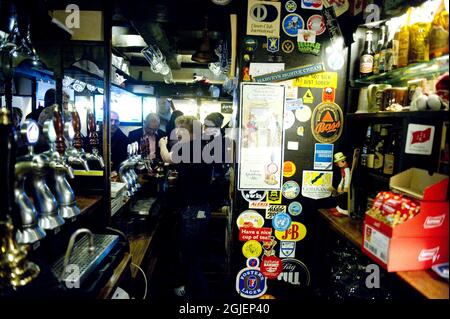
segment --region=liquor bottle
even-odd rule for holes
[[[396,31],[392,27],[390,32],[388,36],[388,42],[386,51],[385,62],[385,72],[387,72],[397,68],[398,62],[398,41],[395,37]]]
[[[380,36],[378,41],[377,44],[376,50],[374,55],[373,74],[379,74],[379,60],[381,49],[383,45],[385,36],[385,27],[383,24],[380,29]]]
[[[385,71],[386,58],[386,54],[388,46],[388,37],[389,29],[387,25],[385,27],[385,36],[383,40],[383,44],[380,51],[379,62],[379,73],[384,73]]]
[[[374,51],[372,47],[372,31],[368,30],[366,33],[364,48],[360,56],[360,77],[363,77],[368,76],[373,74]]]
[[[376,143],[374,157],[374,162],[373,169],[378,173],[382,173],[383,169],[384,159],[384,150],[385,140],[388,134],[387,128],[383,127],[381,130],[380,136]]]
[[[442,0],[437,10],[433,20],[431,29],[430,34],[430,52],[429,54],[431,59],[439,57],[449,53],[449,45],[448,47],[449,39],[449,16],[448,12],[445,7],[444,0]]]
[[[379,137],[380,131],[380,125],[376,123],[373,127],[373,132],[370,144],[367,153],[367,167],[370,171],[374,169],[375,155],[375,149],[377,145],[378,135]]]
[[[370,146],[371,140],[371,130],[372,128],[370,124],[367,128],[366,136],[362,147],[361,156],[361,165],[362,167],[366,167],[367,165],[367,161],[368,151]]]
[[[404,67],[408,65],[409,47],[409,27],[412,8],[409,8],[404,18],[405,18],[404,22],[399,31],[396,35],[398,39],[399,43],[398,61],[397,63],[399,68]]]
[[[383,174],[389,176],[393,175],[394,171],[395,160],[396,146],[396,137],[395,135],[391,135],[391,140],[389,144],[386,149],[384,157]]]
[[[419,7],[414,9],[411,17],[410,36],[409,63],[425,62],[429,61],[429,37],[431,26],[432,17],[429,9],[425,7]]]

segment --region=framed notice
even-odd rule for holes
[[[284,144],[284,128],[285,86],[276,84],[241,83],[241,105],[239,139],[239,147],[238,158],[239,162],[238,179],[238,189],[243,190],[249,189],[266,190],[281,190],[283,178]]]

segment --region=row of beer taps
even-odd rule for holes
[[[98,151],[99,140],[96,130],[96,124],[92,113],[88,113],[88,121],[89,141],[93,152],[89,153],[84,151],[81,133],[80,117],[75,108],[71,112],[72,120],[64,123],[61,112],[58,106],[54,104],[53,118],[45,122],[42,130],[46,141],[50,149],[44,153],[35,154],[34,147],[39,139],[40,131],[37,123],[32,120],[27,120],[21,127],[20,134],[28,146],[28,153],[18,158],[15,167],[15,175],[16,179],[14,190],[16,203],[20,210],[21,224],[16,233],[16,239],[19,244],[33,244],[46,236],[46,232],[56,229],[80,213],[73,190],[66,178],[74,179],[74,169],[89,171],[91,166],[103,170],[104,162]]]
[[[133,142],[135,143],[128,144],[127,148],[128,158],[120,164],[119,171],[119,177],[121,181],[127,185],[127,196],[130,197],[136,193],[141,187],[135,169],[142,170],[147,168],[146,162],[141,154],[139,154],[139,146],[138,142]]]

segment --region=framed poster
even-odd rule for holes
[[[243,190],[249,189],[266,190],[281,190],[283,178],[284,144],[284,128],[285,86],[277,84],[241,83],[241,104],[238,159],[239,163],[238,176],[238,189]]]

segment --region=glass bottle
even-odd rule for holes
[[[360,56],[360,77],[363,77],[368,76],[373,74],[374,51],[372,47],[372,31],[368,30],[367,32],[366,30],[366,35],[364,47],[362,52]]]
[[[379,74],[379,61],[381,49],[383,45],[385,36],[385,27],[383,24],[380,29],[380,36],[378,41],[377,44],[376,50],[374,56],[373,70],[373,74]]]

